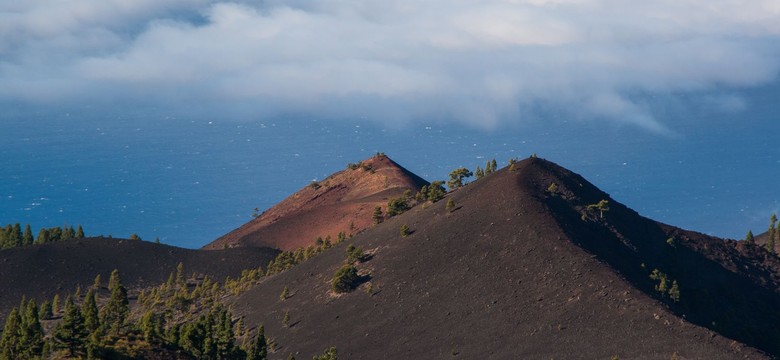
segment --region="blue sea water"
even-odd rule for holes
[[[159,237],[162,242],[195,249],[251,219],[252,208],[266,209],[311,182],[381,150],[406,168],[429,180],[444,179],[451,170],[462,165],[472,169],[495,157],[503,166],[510,157],[524,158],[534,153],[575,171],[641,214],[667,223],[723,237],[742,238],[749,228],[758,233],[767,229],[769,216],[780,206],[780,194],[776,186],[780,177],[780,113],[777,108],[780,86],[774,85],[736,93],[744,102],[743,108],[726,111],[701,97],[689,101],[673,94],[646,102],[656,115],[672,132],[660,135],[632,125],[592,120],[568,120],[550,113],[486,131],[467,125],[433,121],[397,127],[366,121],[307,118],[242,121],[203,116],[177,116],[152,109],[116,113],[88,109],[53,111],[9,110],[0,115],[0,158],[4,159],[0,180],[0,223],[30,223],[36,231],[39,227],[83,224],[88,235],[110,235],[124,238],[135,232],[147,241]]]

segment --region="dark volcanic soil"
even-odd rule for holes
[[[733,243],[683,231],[647,220],[613,201],[582,178],[541,159],[527,159],[515,165],[516,171],[501,170],[448,195],[457,204],[454,212],[445,211],[446,200],[418,207],[387,221],[290,270],[271,277],[235,300],[235,311],[246,316],[246,324],[264,323],[266,332],[280,347],[270,358],[283,359],[293,352],[297,358],[308,358],[334,345],[344,359],[553,359],[669,359],[675,354],[680,359],[707,359],[768,358],[763,353],[699,325],[705,325],[756,346],[775,351],[769,341],[777,326],[764,328],[771,336],[758,339],[752,331],[775,320],[775,314],[761,320],[761,311],[776,314],[780,298],[777,293],[778,259],[764,257],[753,247],[745,249]],[[334,295],[328,282],[345,259],[345,247],[353,243],[371,254],[371,260],[357,265],[366,281],[353,293]],[[648,273],[658,267],[680,283],[681,301],[677,303],[655,291]],[[584,222],[579,209],[601,199],[610,199],[610,210],[602,217],[596,212],[588,212]],[[400,237],[399,228],[405,224],[414,231],[407,237]],[[285,285],[293,295],[284,301],[278,298]],[[725,310],[731,304],[737,307],[714,319],[716,309]],[[559,184],[559,193],[545,192],[551,182]],[[281,325],[285,311],[290,313],[290,327]],[[741,314],[744,327],[734,323]],[[668,237],[675,237],[674,247],[667,243]]]
[[[186,276],[193,273],[206,275],[221,281],[227,276],[237,277],[242,270],[264,266],[279,252],[268,248],[232,249],[217,251],[200,251],[141,241],[101,238],[74,240],[0,251],[0,318],[4,318],[12,306],[17,306],[22,295],[39,300],[50,299],[57,293],[63,296],[74,291],[77,285],[84,287],[90,286],[98,273],[106,283],[112,270],[118,268],[124,285],[130,289],[159,284],[167,280],[168,275],[175,271],[179,262],[183,263]]]
[[[371,226],[374,208],[381,205],[384,211],[389,199],[401,196],[407,189],[415,193],[427,182],[400,166],[384,155],[378,155],[361,162],[357,168],[342,170],[321,181],[315,186],[308,185],[266,211],[256,218],[205,246],[204,249],[222,249],[226,247],[264,246],[286,250],[292,250],[314,244],[317,237],[336,239],[338,233],[355,234]]]

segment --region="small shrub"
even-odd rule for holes
[[[372,216],[374,224],[378,224],[383,222],[384,218],[381,207],[380,206],[376,206],[375,208]]]
[[[350,244],[347,249],[346,251],[347,255],[347,263],[352,264],[356,262],[362,262],[364,261],[366,257],[361,248],[357,247],[353,246],[355,245]]]
[[[680,300],[680,292],[678,284],[676,280],[675,279],[672,283],[672,287],[670,288],[668,293],[671,299],[675,302],[679,302]]]
[[[674,248],[676,248],[677,242],[675,238],[673,237],[671,237],[667,239],[666,242],[668,245]]]
[[[309,186],[315,190],[319,189],[322,186],[316,181],[312,181]]]
[[[290,291],[288,287],[286,285],[280,295],[280,300],[285,300],[289,297],[290,293]]]
[[[453,212],[455,208],[455,204],[454,200],[450,198],[447,202],[445,207],[446,211],[451,212]]]
[[[552,194],[556,194],[558,192],[558,188],[557,184],[553,182],[548,186],[547,191],[548,192]]]
[[[327,349],[326,349],[324,353],[322,355],[316,356],[313,357],[313,360],[338,360],[338,352],[336,347],[331,347]]]
[[[405,224],[401,226],[400,230],[400,234],[402,237],[406,237],[411,234],[411,229]]]
[[[331,282],[333,291],[337,293],[341,293],[348,292],[354,289],[358,284],[359,280],[359,276],[356,268],[351,264],[345,264],[337,271],[333,277]]]
[[[290,319],[289,311],[286,311],[283,318],[282,322],[284,327],[289,327]]]

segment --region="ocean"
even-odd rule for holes
[[[472,169],[495,157],[502,167],[511,158],[525,158],[534,153],[577,172],[621,202],[645,216],[677,226],[727,238],[742,238],[749,229],[757,234],[766,230],[770,215],[780,206],[780,195],[776,185],[780,176],[780,118],[777,107],[780,86],[774,85],[736,92],[742,103],[735,109],[726,110],[699,97],[690,103],[674,94],[647,102],[656,117],[671,130],[663,135],[634,126],[596,119],[570,120],[549,113],[488,129],[444,121],[416,121],[406,125],[384,124],[372,121],[307,118],[279,118],[236,121],[215,116],[179,116],[151,108],[127,113],[109,113],[84,107],[79,109],[36,111],[10,108],[0,115],[0,156],[4,163],[0,178],[0,223],[30,223],[35,231],[41,227],[82,224],[87,234],[126,237],[135,232],[145,240],[160,239],[163,243],[195,249],[250,220],[254,208],[265,209],[313,181],[381,151],[403,166],[430,181],[446,178],[450,170],[462,166]]]

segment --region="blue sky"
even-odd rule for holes
[[[36,198],[39,188],[10,186],[46,169],[29,170],[65,152],[69,157],[88,159],[95,149],[56,144],[60,133],[87,137],[114,132],[107,145],[148,146],[142,162],[173,161],[170,154],[189,154],[195,145],[210,144],[209,138],[235,141],[234,128],[251,129],[283,119],[307,119],[285,123],[304,134],[284,145],[305,149],[321,163],[314,173],[286,172],[290,183],[248,190],[273,192],[255,204],[265,208],[313,178],[341,168],[332,162],[352,162],[375,150],[398,154],[412,169],[440,179],[447,171],[428,159],[415,169],[415,155],[433,149],[404,142],[403,133],[439,129],[438,138],[424,141],[454,148],[462,140],[480,144],[480,151],[450,151],[446,165],[474,167],[485,156],[508,157],[537,151],[579,172],[648,216],[725,236],[743,232],[705,225],[750,207],[750,214],[738,218],[756,230],[777,207],[777,195],[771,195],[780,164],[777,110],[780,59],[780,3],[774,0],[736,1],[489,0],[375,1],[328,0],[310,1],[104,0],[30,0],[0,3],[0,116],[3,144],[20,144],[16,133],[23,131],[32,143],[47,143],[46,152],[34,154],[7,148],[2,153],[22,160],[0,182],[12,197]],[[197,150],[205,156],[181,167],[205,172],[237,158],[252,162],[227,145]],[[16,203],[2,208],[6,220],[53,226],[69,220],[53,212],[43,215],[51,224],[19,211]],[[325,130],[357,145],[333,153],[309,148],[309,143],[331,146],[309,127]],[[691,209],[676,209],[652,204],[670,199],[656,194],[676,190],[676,197],[691,196]],[[374,149],[370,140],[353,134],[357,128],[389,137],[383,148]],[[165,221],[145,229],[148,234],[185,218],[133,218],[134,223]],[[263,156],[288,156],[294,149],[279,145],[263,148]],[[181,124],[213,124],[223,127],[217,136]],[[100,153],[109,169],[112,159],[127,155],[118,149]],[[688,176],[665,183],[654,175],[674,171]],[[709,194],[698,193],[696,177],[705,173]],[[75,165],[62,171],[92,171],[100,178],[99,167]],[[148,143],[141,130],[156,129],[157,143]],[[758,176],[747,183],[734,177],[734,170]],[[144,196],[121,202],[154,201],[162,210],[167,203]],[[222,214],[227,219],[251,204],[242,203]],[[710,208],[731,209],[696,217],[690,214]],[[211,231],[215,233],[244,222],[242,217]],[[181,143],[160,153],[157,144],[168,141]],[[232,176],[242,177],[254,167],[241,165]],[[79,215],[97,220],[100,208]],[[99,231],[109,234],[111,221],[105,220]],[[130,197],[141,192],[134,188],[121,190]],[[132,226],[114,222],[120,233]],[[169,177],[143,179],[171,183]],[[173,127],[194,138],[184,140]],[[516,139],[518,146],[501,145]],[[226,196],[213,190],[208,196]]]

